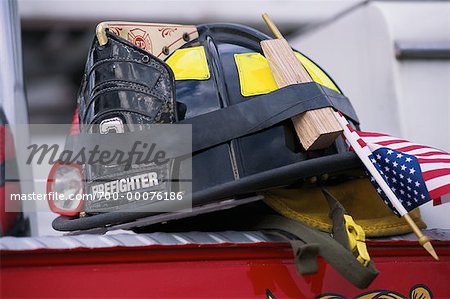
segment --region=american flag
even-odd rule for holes
[[[402,139],[383,134],[358,131],[352,128],[341,114],[339,115],[341,124],[345,125],[344,134],[346,140],[358,154],[367,157],[366,162],[371,164],[375,167],[368,167],[372,182],[376,189],[387,205],[397,214],[401,215],[431,200],[438,204],[450,201],[450,154],[446,152],[430,147],[418,144]],[[392,201],[379,184],[385,184],[391,190],[402,207]],[[369,170],[375,168],[379,176]],[[382,179],[376,179],[375,176]]]

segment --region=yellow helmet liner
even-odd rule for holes
[[[369,180],[365,179],[358,179],[332,186],[327,186],[327,188],[345,208],[346,210],[363,229],[368,237],[378,237],[402,234],[411,232],[410,228],[404,220],[394,215],[390,209],[384,204],[372,186]],[[331,221],[328,216],[329,208],[325,198],[320,188],[287,189],[281,188],[271,190],[264,193],[265,198],[265,203],[281,214],[291,219],[300,221],[308,225],[321,230],[331,232]],[[417,209],[410,214],[419,227],[423,228],[427,227],[420,217],[420,211]]]

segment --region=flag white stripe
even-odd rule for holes
[[[435,178],[431,179],[425,182],[428,190],[430,192],[436,189],[446,185],[449,184],[450,180],[450,175],[444,175],[446,176],[442,176]]]
[[[422,156],[419,154],[414,155],[419,159],[428,160],[433,161],[431,160],[444,159],[450,159],[450,155],[436,155],[426,156]]]
[[[426,172],[427,171],[441,169],[450,168],[450,163],[421,163],[420,166],[422,172]]]
[[[388,145],[390,147],[395,146],[398,148],[408,146],[412,146],[410,145],[417,146],[423,146],[423,145],[410,142],[403,139],[394,138],[393,140],[383,140],[375,142],[372,143],[382,144],[385,141],[395,141],[397,142],[393,142]]]
[[[418,146],[422,148],[418,149],[410,150],[403,151],[406,153],[407,153],[419,150],[419,151],[424,150],[426,150],[426,152],[437,151],[439,150],[431,148],[423,145],[409,142],[400,142],[395,144],[383,145],[385,146],[396,150],[407,147],[414,146]],[[376,144],[380,144],[380,145],[382,144],[378,143]]]
[[[378,149],[383,147],[397,150],[408,146],[419,146],[423,147],[423,148],[411,150],[403,151],[404,153],[412,155],[418,155],[422,154],[438,152],[441,153],[441,158],[450,158],[450,154],[448,154],[437,149],[428,147],[424,147],[423,145],[410,143],[403,142],[403,143],[394,144],[386,145],[381,145],[378,143],[367,143],[370,147],[371,148]],[[426,157],[432,157],[434,158],[438,155],[435,155],[431,156],[423,156]],[[367,142],[365,138],[363,139],[366,143]]]
[[[446,156],[446,158],[450,158],[450,155],[447,154],[435,149],[431,148],[424,148],[420,149],[416,149],[409,151],[405,151],[405,153],[412,155],[417,155],[424,154],[432,152],[441,152],[441,155]],[[424,156],[427,157],[433,157],[431,156]]]
[[[408,146],[417,146],[426,147],[423,145],[406,141],[402,139],[394,138],[388,138],[390,139],[383,137],[384,138],[376,137],[378,138],[370,137],[364,137],[357,135],[367,143],[370,143],[388,147],[393,148],[393,147],[398,148],[400,148]],[[391,143],[387,145],[382,144],[387,141],[398,141],[395,143]],[[353,134],[357,134],[356,132]]]
[[[409,151],[404,151],[405,153],[418,154],[426,153],[431,152],[439,152],[446,157],[450,157],[450,154],[438,149],[426,146],[422,144],[415,143],[398,138],[387,135],[386,136],[372,137],[359,137],[362,139],[368,144],[376,143],[379,146],[384,146],[388,148],[395,149],[411,146],[419,146],[423,149],[417,149]],[[386,141],[398,141],[398,143],[394,143],[387,145],[380,144]]]
[[[399,138],[390,136],[383,136],[379,137],[360,137],[362,138],[368,143],[376,143],[385,141],[389,141],[400,140]]]
[[[370,150],[373,152],[381,148],[385,147],[386,146],[377,145],[379,144],[369,143],[371,144],[367,144]]]
[[[350,133],[352,137],[357,139],[360,138],[361,138],[356,131],[354,131]]]

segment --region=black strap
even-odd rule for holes
[[[250,227],[253,229],[274,230],[283,231],[295,236],[311,248],[304,247],[301,242],[295,241],[291,244],[293,248],[296,261],[297,268],[300,274],[305,273],[315,273],[309,271],[317,270],[317,265],[311,266],[314,261],[313,259],[306,259],[307,256],[314,256],[314,247],[319,247],[318,254],[321,256],[335,269],[350,282],[358,288],[365,288],[369,286],[371,282],[378,276],[378,272],[371,261],[366,267],[360,263],[347,248],[343,246],[327,234],[311,228],[299,222],[277,215],[271,215],[262,217]],[[306,271],[301,270],[306,264]]]
[[[308,274],[313,274],[318,271],[317,258],[319,254],[320,250],[320,244],[306,244],[301,241],[295,240],[291,240],[290,243],[294,253],[296,264],[296,269],[298,273],[303,275]]]
[[[283,231],[295,236],[300,240],[290,240],[296,262],[296,267],[299,274],[311,274],[317,272],[317,255],[321,255],[325,260],[354,285],[360,288],[367,288],[378,274],[378,272],[371,261],[366,267],[358,261],[350,250],[344,216],[346,213],[345,209],[333,196],[328,190],[322,189],[330,209],[329,217],[331,218],[333,223],[332,232],[332,237],[328,234],[311,228],[301,223],[281,216],[275,215],[267,216],[253,224],[258,229],[273,229]]]
[[[359,123],[356,114],[348,98],[315,82],[296,84],[285,87],[267,94],[253,97],[244,102],[230,106],[178,122],[178,124],[192,124],[192,153],[196,152],[270,127],[306,111],[327,107],[333,107],[345,115],[354,122]],[[139,140],[158,140],[155,136],[144,139],[145,134],[152,134],[146,130],[129,134],[120,135],[111,134],[107,136],[87,134],[71,135],[67,136],[65,150],[74,150],[80,147],[93,147],[101,142],[109,144],[120,141],[114,144],[130,144],[125,138],[137,140],[135,134],[142,135]],[[172,158],[190,153],[175,149],[175,154],[167,154]],[[170,147],[166,150],[166,154],[171,152]]]
[[[333,238],[349,251],[350,249],[349,244],[349,240],[345,224],[344,214],[348,214],[345,209],[333,196],[328,190],[322,189],[323,194],[324,194],[330,209],[329,217],[332,221],[332,230]]]
[[[313,110],[325,107],[333,107],[356,123],[359,123],[356,114],[349,100],[343,95],[314,82],[290,85],[267,94],[253,97],[243,102],[178,122],[182,124],[192,124],[193,152],[211,147],[270,127],[294,116],[302,113],[306,111]]]

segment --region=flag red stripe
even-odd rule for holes
[[[449,156],[450,158],[450,154],[427,146],[425,146],[418,144],[414,144],[406,140],[396,139],[394,140],[388,140],[384,141],[374,142],[374,144],[381,146],[391,147],[393,149],[417,156],[423,156],[442,155]],[[420,153],[410,153],[408,152],[413,151],[416,150],[427,150],[426,152]],[[410,145],[402,146],[402,142],[403,143],[411,144]]]
[[[378,142],[376,142],[376,144],[384,146],[392,145],[393,144],[399,143],[410,142],[406,140],[397,139],[395,140],[390,140]]]
[[[433,206],[436,206],[442,204],[442,200],[440,196],[439,198],[433,199]]]
[[[419,163],[450,163],[450,158],[448,159],[443,158],[435,159],[429,158],[427,159],[423,158],[419,158],[417,159]]]
[[[385,136],[388,137],[392,137],[390,136],[385,134],[369,132],[356,131],[360,137],[381,137]]]
[[[404,152],[412,151],[418,149],[431,149],[430,147],[418,145],[410,145],[412,146],[408,146],[396,149],[396,150]]]
[[[350,131],[351,132],[355,132],[355,129],[351,126],[349,125],[351,124],[347,124],[346,126]]]
[[[430,191],[429,194],[432,199],[440,197],[443,195],[450,193],[450,185],[446,185],[441,187],[440,187]]]
[[[450,168],[441,168],[439,169],[431,170],[423,172],[422,174],[425,181],[428,180],[438,177],[450,174]]]
[[[360,137],[357,141],[359,145],[363,148],[367,146],[366,142],[362,139]]]
[[[426,157],[427,156],[444,155],[449,156],[450,159],[450,154],[444,152],[436,151],[434,152],[426,152],[428,153],[415,154],[415,156],[422,156]]]

